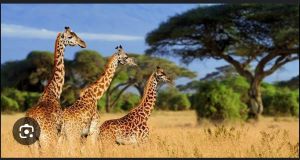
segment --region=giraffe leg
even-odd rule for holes
[[[98,138],[100,125],[100,118],[99,113],[97,113],[93,116],[90,127],[89,128],[89,134],[88,139],[90,139],[90,141],[91,141],[93,145],[97,145],[96,144]]]
[[[66,143],[66,138],[65,131],[62,129],[58,138],[57,150],[59,154],[57,155],[61,155],[62,154],[61,151],[63,151],[64,146]]]
[[[80,154],[80,151],[78,151],[78,148],[81,144],[81,136],[80,127],[75,125],[73,127],[67,126],[65,132],[66,138],[66,142],[68,149],[68,153],[72,156],[76,156],[76,154]]]
[[[40,152],[41,156],[47,156],[52,154],[54,152],[52,152],[53,150],[51,148],[51,139],[49,135],[45,134],[44,134],[42,135],[41,135],[39,139],[40,143]]]
[[[40,155],[40,146],[39,141],[36,141],[35,143],[29,146],[30,151],[34,158],[35,157],[39,157]]]

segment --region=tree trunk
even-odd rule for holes
[[[261,95],[260,87],[261,81],[255,79],[250,83],[250,87],[248,91],[249,100],[248,103],[249,113],[248,118],[250,119],[254,118],[254,119],[258,120],[260,115],[262,114],[263,110],[263,105]]]
[[[128,89],[131,85],[132,84],[128,84],[128,85],[124,87],[124,88],[120,90],[115,99],[113,100],[111,104],[109,104],[109,108],[112,108],[114,105],[115,107],[115,105],[118,101],[121,96],[124,92],[126,89],[127,91],[127,87]]]

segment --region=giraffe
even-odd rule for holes
[[[83,138],[87,137],[87,136],[91,137],[93,143],[95,144],[98,134],[99,122],[99,114],[97,110],[97,101],[102,97],[109,86],[114,76],[116,70],[120,63],[122,65],[127,65],[134,66],[136,65],[133,59],[128,57],[127,53],[123,49],[121,45],[116,47],[117,51],[109,58],[104,70],[104,71],[97,80],[89,85],[85,88],[80,91],[80,96],[75,102],[75,103],[68,107],[63,111],[62,132],[59,142],[62,143],[65,139],[71,148],[75,146],[71,144],[78,144],[82,143]],[[74,151],[74,147],[71,151],[72,152]]]
[[[47,85],[45,87],[43,92],[36,105],[32,107],[26,112],[26,116],[33,118],[37,121],[40,127],[41,131],[39,139],[37,142],[35,142],[32,149],[38,150],[39,148],[43,150],[47,149],[57,142],[61,123],[61,118],[62,110],[59,101],[61,95],[64,82],[64,77],[65,73],[64,66],[64,52],[66,46],[79,46],[84,49],[86,46],[85,42],[74,33],[69,27],[65,27],[65,32],[58,33],[55,44],[54,57],[54,67],[52,73],[52,77],[48,81]]]
[[[144,94],[139,104],[135,107],[126,115],[118,119],[107,120],[100,126],[99,139],[102,143],[107,142],[105,143],[110,143],[115,142],[118,144],[133,144],[141,142],[145,142],[148,138],[149,134],[149,129],[147,125],[147,121],[154,107],[156,99],[157,86],[159,82],[171,82],[169,78],[168,78],[163,70],[159,67],[157,67],[156,71],[152,73],[148,80],[144,89]]]

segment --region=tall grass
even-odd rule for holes
[[[293,118],[275,117],[277,118],[268,117],[262,118],[260,122],[254,123],[237,122],[218,125],[207,123],[199,125],[196,122],[196,114],[192,111],[184,111],[182,112],[154,112],[149,121],[150,133],[150,137],[148,142],[143,144],[135,145],[120,146],[116,145],[92,145],[89,141],[84,145],[76,144],[77,150],[72,153],[67,146],[63,144],[54,149],[54,153],[45,155],[47,157],[138,157],[299,157],[299,118]],[[19,144],[12,138],[12,129],[13,123],[24,114],[15,114],[13,115],[1,115],[1,157],[33,157],[28,147]],[[120,117],[122,114],[102,114],[101,122],[108,119]]]

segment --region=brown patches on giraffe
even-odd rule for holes
[[[40,147],[42,151],[54,146],[57,142],[61,124],[61,118],[62,110],[60,105],[59,100],[64,82],[64,74],[65,76],[64,67],[64,51],[65,47],[69,45],[73,46],[78,45],[85,48],[85,42],[81,40],[78,36],[70,36],[73,32],[67,26],[65,31],[61,33],[58,33],[55,44],[54,57],[54,67],[52,71],[52,75],[50,79],[45,87],[41,97],[36,105],[32,107],[26,112],[26,116],[33,118],[38,121],[41,131],[39,141],[35,142],[34,146],[36,147],[35,150]]]
[[[136,143],[145,142],[148,138],[149,133],[149,129],[147,125],[147,121],[153,108],[155,104],[157,91],[157,86],[159,82],[170,82],[169,79],[161,68],[157,67],[157,70],[153,73],[151,75],[148,80],[144,89],[144,94],[138,106],[134,108],[126,115],[118,119],[109,120],[104,122],[100,127],[100,135],[98,140],[105,144],[109,143],[126,144],[132,144]]]

